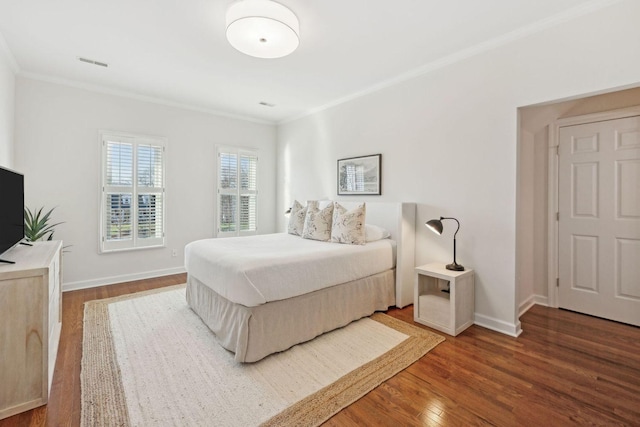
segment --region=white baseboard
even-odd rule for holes
[[[91,288],[100,286],[109,285],[125,282],[153,278],[182,273],[186,272],[185,267],[177,267],[173,268],[131,274],[101,278],[84,281],[80,281],[64,283],[62,287],[63,292]]]
[[[548,297],[541,295],[532,295],[522,303],[520,304],[519,309],[519,317],[526,313],[533,305],[537,305],[548,306]]]
[[[476,313],[474,317],[474,323],[479,326],[499,332],[510,336],[515,337],[519,336],[522,332],[521,325],[519,321],[515,325],[501,320],[486,316],[482,315]]]
[[[535,295],[534,298],[535,304],[549,307],[549,299],[547,296],[539,295]]]
[[[536,304],[534,295],[531,295],[524,301],[519,305],[518,318],[528,311],[532,306]]]

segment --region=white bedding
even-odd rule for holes
[[[385,239],[363,245],[350,245],[310,240],[283,233],[256,236],[199,240],[188,244],[185,249],[185,263],[188,274],[193,276],[229,301],[250,307],[294,297],[328,287],[376,274],[395,267],[395,244],[393,240]]]

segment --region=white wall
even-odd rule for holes
[[[0,166],[13,168],[14,125],[15,85],[15,73],[11,66],[8,58],[2,46],[3,40],[0,34]]]
[[[519,310],[533,302],[531,297],[534,293],[533,273],[534,269],[534,221],[535,217],[534,206],[534,177],[535,139],[533,134],[525,130],[521,130],[519,143],[518,158],[517,194],[516,227],[519,231],[516,235],[516,259],[521,261],[516,263],[516,286],[518,298]]]
[[[335,197],[336,159],[350,156],[383,153],[383,200],[413,201],[418,203],[416,265],[436,260],[447,262],[451,259],[452,224],[447,224],[444,235],[439,237],[427,232],[421,224],[438,215],[459,217],[462,224],[458,237],[458,262],[476,269],[476,323],[512,334],[519,333],[515,264],[516,240],[516,181],[518,128],[517,109],[522,106],[635,84],[640,81],[640,28],[637,24],[640,2],[628,0],[432,72],[281,126],[278,130],[278,208],[284,210],[294,198]]]
[[[172,273],[183,270],[184,263],[183,254],[185,244],[194,240],[213,236],[215,212],[215,144],[221,144],[259,148],[259,225],[262,232],[273,232],[275,225],[275,162],[276,133],[275,126],[228,118],[125,98],[19,77],[16,83],[16,122],[15,167],[25,173],[25,197],[27,206],[34,208],[39,206],[56,207],[54,220],[66,222],[57,228],[55,238],[64,240],[64,245],[72,245],[64,260],[64,275],[65,289],[83,287]],[[166,183],[167,198],[166,213],[166,248],[99,254],[100,148],[98,133],[101,129],[168,137]],[[171,257],[171,249],[177,249],[179,257]]]
[[[548,186],[549,126],[545,126],[541,131],[535,133],[533,144],[533,174],[529,176],[533,181],[528,184],[533,187],[533,204],[531,208],[533,217],[532,228],[533,249],[531,262],[533,268],[531,280],[533,284],[532,293],[536,302],[543,304],[547,303],[548,256],[547,252],[548,232]],[[521,292],[522,301],[526,300],[530,295]],[[527,232],[518,228],[517,232]]]

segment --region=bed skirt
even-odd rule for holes
[[[395,304],[395,289],[394,270],[388,270],[365,278],[284,300],[275,301],[253,307],[248,307],[228,301],[194,277],[188,276],[186,294],[187,302],[192,309],[215,334],[218,341],[224,348],[235,353],[235,360],[239,362],[255,362],[273,353],[286,350],[295,345],[312,339],[321,334],[346,325],[353,321],[370,315],[376,311],[384,311]]]

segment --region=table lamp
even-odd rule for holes
[[[456,262],[456,235],[460,228],[460,223],[456,218],[450,217],[440,217],[440,219],[432,219],[425,223],[426,226],[436,234],[441,235],[443,231],[443,227],[442,220],[454,220],[458,223],[456,232],[454,233],[453,244],[453,263],[446,265],[446,269],[456,271],[464,271],[464,267]]]

